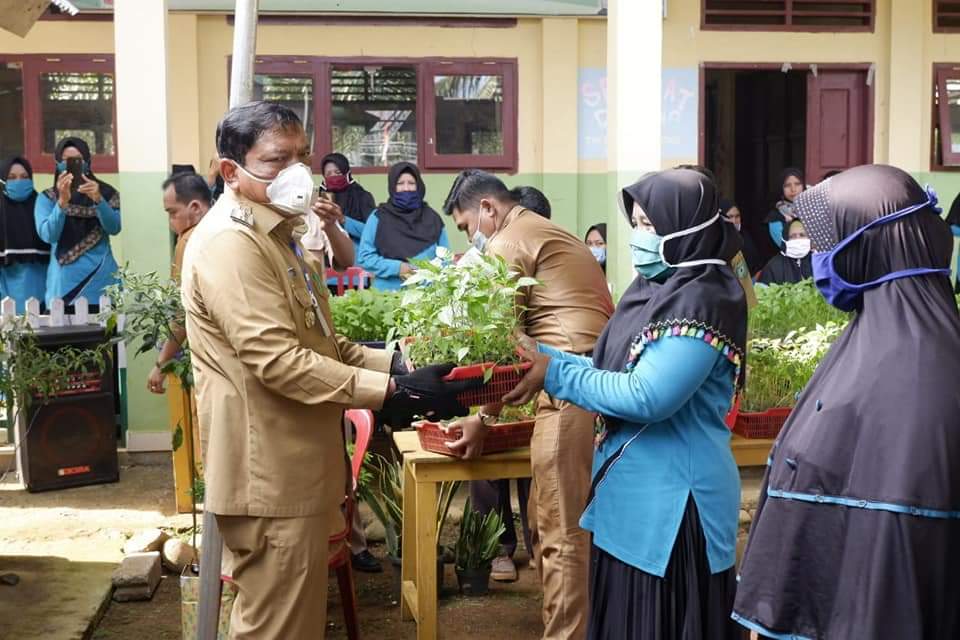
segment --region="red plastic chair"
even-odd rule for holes
[[[351,553],[347,540],[351,532],[355,501],[349,494],[345,499],[345,530],[330,537],[329,544],[339,548],[329,559],[328,566],[336,572],[346,628],[349,640],[359,640],[359,632],[356,594],[351,565]],[[371,439],[374,427],[373,413],[368,410],[347,410],[344,417],[353,424],[356,434],[354,452],[351,461],[351,467],[354,490],[356,488],[363,460]]]
[[[372,275],[359,267],[351,267],[342,272],[329,268],[325,271],[327,280],[336,280],[337,296],[343,296],[346,290],[351,289],[361,290],[366,288],[366,283],[368,279],[372,279]]]

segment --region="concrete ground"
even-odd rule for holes
[[[122,456],[121,482],[31,495],[9,480],[0,484],[0,574],[15,573],[20,581],[14,587],[0,583],[0,639],[93,640],[132,638],[139,640],[174,640],[180,637],[180,605],[178,577],[166,574],[151,602],[119,603],[109,601],[111,574],[122,557],[122,547],[128,536],[148,527],[185,528],[191,525],[191,516],[175,513],[169,455],[158,455],[144,465]],[[538,638],[542,630],[540,619],[540,594],[535,571],[522,567],[518,583],[496,584],[485,598],[467,598],[456,595],[456,580],[451,565],[446,568],[446,588],[440,602],[441,637],[464,639],[502,637],[506,629],[515,640]],[[399,608],[391,596],[392,579],[389,563],[384,561],[384,574],[356,574],[363,634],[368,637],[415,638],[415,625],[399,622]],[[743,471],[743,499],[741,548],[757,499],[763,469]],[[333,580],[330,588],[328,638],[346,638],[336,585]],[[451,510],[452,520],[457,521],[463,499],[461,495]],[[445,536],[451,544],[457,525],[448,525]],[[382,559],[385,554],[382,546],[374,544],[371,551]],[[526,553],[520,548],[517,559],[523,564]]]
[[[161,526],[188,527],[191,517],[175,514],[169,456],[162,456],[155,465],[122,465],[120,482],[44,493],[29,494],[9,477],[0,486],[0,574],[15,573],[20,581],[14,587],[0,583],[0,638],[66,640],[87,637],[103,610],[111,589],[111,574],[122,557],[122,547],[127,537],[144,528]]]

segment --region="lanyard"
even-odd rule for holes
[[[312,311],[316,318],[320,323],[323,331],[325,335],[330,335],[331,333],[324,316],[322,312],[317,298],[308,272],[308,268],[303,256],[301,248],[295,241],[291,241],[290,246],[293,251],[301,270],[310,298],[312,307]]]

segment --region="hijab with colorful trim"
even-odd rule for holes
[[[623,295],[614,314],[596,345],[593,358],[597,368],[613,371],[630,371],[641,356],[646,345],[664,337],[685,336],[703,340],[724,354],[734,365],[738,382],[742,382],[747,330],[747,304],[743,288],[729,266],[707,264],[688,267],[679,267],[663,282],[650,281],[638,276]],[[648,174],[621,192],[621,210],[630,222],[634,201],[639,204],[661,237],[695,227],[719,216],[717,188],[708,178],[692,170],[677,169]],[[718,219],[699,232],[668,241],[663,248],[664,259],[671,264],[708,259],[731,260],[740,249],[741,241],[735,227]],[[607,429],[615,428],[615,421],[607,418]]]
[[[56,258],[60,265],[70,264],[98,244],[105,236],[103,228],[99,220],[96,203],[84,194],[77,192],[72,195],[64,211],[66,220],[56,247]],[[68,146],[79,150],[87,166],[86,176],[100,184],[100,197],[114,209],[119,209],[120,205],[119,193],[110,185],[96,176],[91,167],[92,157],[88,144],[82,139],[74,137],[66,137],[58,143],[55,153],[55,159],[58,163],[63,160],[63,153]],[[62,172],[58,168],[55,172],[52,187],[44,191],[44,195],[56,204],[59,197],[56,184]]]

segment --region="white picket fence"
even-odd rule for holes
[[[95,324],[105,327],[106,321],[100,319],[99,315],[110,310],[112,301],[106,296],[102,296],[98,299],[100,313],[91,313],[89,301],[84,297],[80,297],[74,300],[72,313],[66,313],[66,305],[63,299],[57,298],[52,300],[47,314],[40,314],[41,302],[34,298],[29,298],[25,303],[25,317],[32,328],[75,326]],[[5,296],[0,303],[0,319],[4,320],[21,315],[16,312],[16,300]],[[118,345],[117,361],[114,365],[119,369],[126,369],[126,363],[125,346],[121,341]],[[118,319],[118,331],[123,329],[123,316]]]

